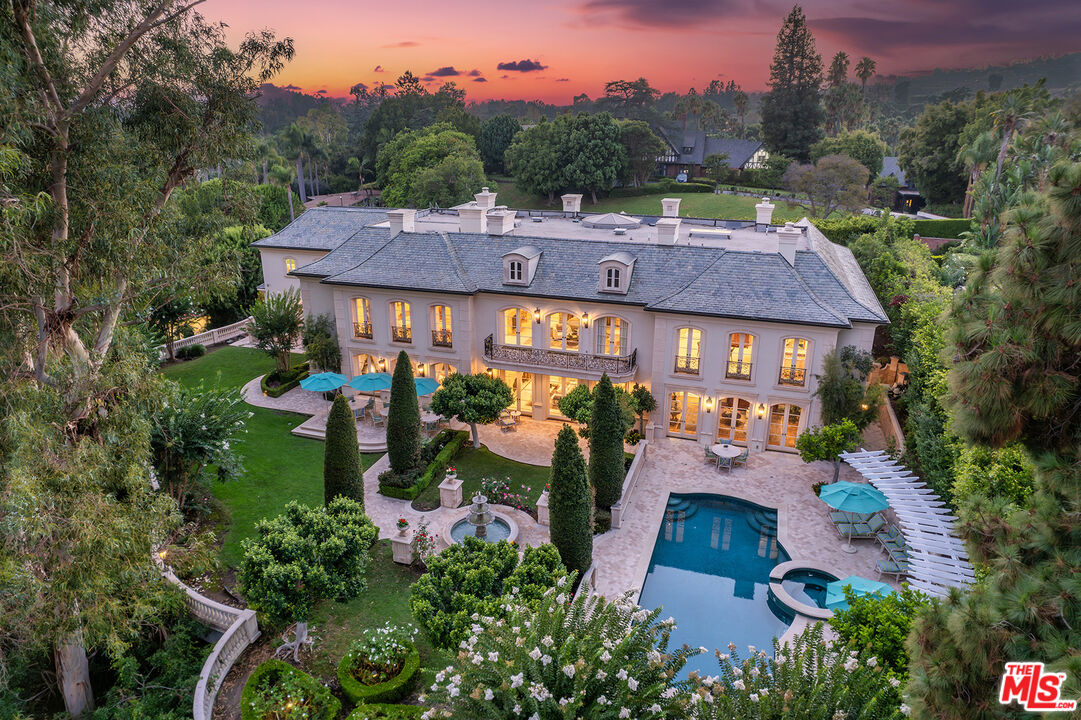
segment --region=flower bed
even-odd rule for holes
[[[339,663],[337,673],[344,694],[355,704],[393,702],[398,700],[408,692],[420,666],[419,654],[413,642],[416,630],[409,626],[395,626],[388,623],[381,628],[367,630],[353,645]]]
[[[244,686],[241,697],[241,720],[332,720],[337,717],[341,708],[341,702],[331,694],[329,690],[310,675],[280,660],[269,659],[254,670]]]
[[[428,448],[436,444],[441,444],[441,448],[423,471],[417,475],[395,476],[389,469],[379,476],[379,492],[385,496],[412,501],[431,484],[436,481],[442,481],[443,476],[451,460],[469,438],[469,433],[465,431],[444,430],[429,442],[422,451],[422,456],[429,452]]]
[[[515,508],[536,517],[536,507],[530,504],[526,493],[530,493],[530,489],[527,485],[519,483],[519,488],[513,488],[510,476],[504,479],[494,478],[484,478],[481,482],[481,490],[490,503],[504,505]]]
[[[407,720],[415,718],[420,718],[425,711],[424,707],[413,705],[379,704],[367,704],[356,707],[346,720]]]
[[[286,373],[282,374],[275,370],[263,376],[260,381],[261,390],[265,395],[275,398],[279,397],[290,390],[298,386],[302,380],[308,377],[310,365],[306,362],[301,365],[293,368]]]

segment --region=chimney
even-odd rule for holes
[[[566,194],[561,196],[563,203],[563,211],[577,214],[581,212],[581,203],[583,195],[579,194]]]
[[[756,213],[756,231],[761,232],[765,232],[767,227],[770,225],[773,211],[775,206],[770,203],[769,197],[763,197],[761,203],[755,205]]]
[[[465,206],[459,208],[458,212],[460,220],[460,231],[464,233],[486,233],[487,229],[487,219],[486,217],[487,209],[479,207],[477,202],[472,202]]]
[[[403,232],[415,232],[415,221],[416,209],[403,208],[401,209],[391,210],[387,212],[390,230],[390,237],[393,238]]]
[[[505,235],[513,230],[516,217],[515,210],[503,209],[501,210],[494,210],[487,215],[487,232],[491,235]]]
[[[794,266],[797,240],[802,236],[802,229],[794,226],[792,222],[786,222],[785,226],[777,230],[778,246],[778,253],[787,261],[790,266]]]
[[[680,198],[663,198],[661,201],[663,210],[662,211],[662,217],[678,217],[679,213]]]
[[[483,187],[482,192],[474,195],[477,205],[486,210],[494,209],[497,193],[490,193],[488,187]]]
[[[663,245],[675,245],[677,240],[679,229],[681,222],[680,218],[666,217],[662,217],[656,222],[657,239],[657,243]]]

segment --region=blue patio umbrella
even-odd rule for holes
[[[884,510],[889,507],[889,502],[883,493],[870,485],[845,481],[840,481],[821,487],[819,495],[820,499],[833,508],[839,511],[864,515]]]
[[[391,377],[388,373],[380,372],[373,372],[360,375],[354,377],[347,383],[349,387],[361,392],[376,392],[391,388]]]
[[[826,584],[826,607],[831,610],[845,609],[849,607],[844,590],[850,586],[855,596],[875,595],[884,597],[894,592],[893,588],[885,583],[853,575],[846,578]]]
[[[428,395],[433,393],[438,389],[440,384],[436,380],[429,378],[422,377],[414,379],[417,395],[422,396]]]
[[[347,378],[343,375],[337,373],[325,372],[312,375],[302,380],[300,384],[303,389],[315,392],[327,392],[335,390],[346,384]]]

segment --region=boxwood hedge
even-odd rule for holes
[[[395,702],[405,696],[409,691],[420,667],[419,651],[414,647],[406,658],[401,672],[395,677],[385,682],[372,685],[364,685],[355,679],[351,673],[353,657],[348,652],[340,661],[337,668],[337,675],[344,694],[355,704]]]
[[[265,716],[257,715],[253,707],[261,691],[266,689],[287,678],[294,680],[298,686],[304,690],[312,700],[312,712],[308,717],[312,720],[333,720],[340,714],[341,702],[331,694],[330,690],[310,675],[280,660],[269,659],[257,667],[249,677],[242,691],[241,700],[241,720],[265,720]]]
[[[453,435],[415,481],[405,487],[399,487],[395,485],[390,477],[380,476],[379,492],[385,496],[412,501],[436,480],[442,481],[447,468],[464,443],[470,438],[469,433],[465,431],[455,431],[445,430],[444,433],[453,433]]]

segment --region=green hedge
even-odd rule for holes
[[[842,245],[848,246],[864,234],[874,233],[882,224],[882,219],[872,216],[859,214],[861,215],[846,215],[831,219],[819,218],[812,221],[815,226],[832,242]]]
[[[669,177],[660,181],[650,183],[637,187],[629,187],[617,188],[610,191],[609,196],[613,198],[635,197],[648,195],[661,194],[688,193],[712,193],[714,189],[713,183],[699,183],[695,182],[679,183]]]
[[[346,654],[339,663],[337,669],[337,676],[343,692],[353,704],[395,702],[407,694],[420,667],[419,651],[414,647],[406,658],[401,672],[395,677],[385,682],[372,685],[362,685],[351,674],[352,654]]]
[[[430,486],[438,477],[440,482],[450,462],[470,436],[467,431],[443,431],[447,432],[454,432],[455,436],[442,449],[413,484],[406,488],[397,487],[381,481],[379,485],[379,493],[389,497],[412,501],[422,492]]]
[[[341,702],[331,694],[330,690],[310,675],[280,660],[269,659],[257,667],[249,677],[242,691],[241,700],[241,720],[264,720],[256,715],[251,707],[258,696],[259,688],[283,676],[291,676],[297,679],[302,686],[310,692],[314,700],[314,713],[309,716],[312,720],[333,720],[340,714]]]
[[[924,237],[955,239],[961,239],[961,233],[970,230],[972,223],[972,219],[947,219],[943,220],[933,219],[916,219],[914,223],[914,232]]]
[[[201,344],[194,344],[179,348],[175,353],[176,358],[183,360],[188,360],[200,357],[206,354],[206,347]]]
[[[425,711],[424,707],[412,705],[380,704],[367,704],[356,707],[346,720],[409,720],[415,718],[420,718]]]
[[[279,397],[290,390],[298,386],[302,380],[308,377],[309,364],[306,362],[301,365],[294,368],[283,376],[279,376],[276,370],[263,376],[260,382],[261,389],[265,395],[275,398]],[[268,387],[267,382],[268,378],[280,380],[281,384],[274,388]]]

